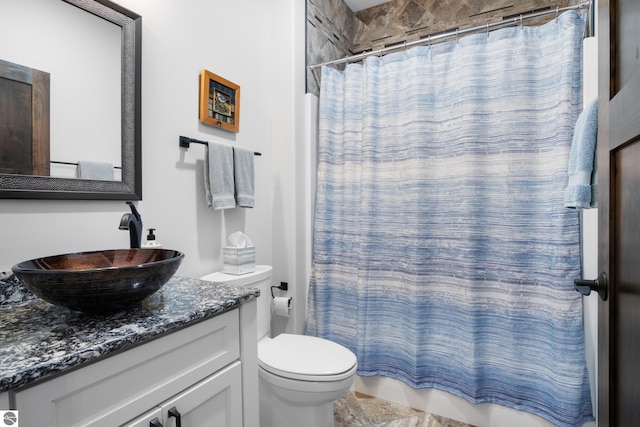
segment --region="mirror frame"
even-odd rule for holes
[[[106,181],[38,176],[0,174],[0,199],[59,199],[82,200],[142,200],[141,144],[141,33],[142,27],[141,16],[109,0],[62,0],[106,20],[122,28],[121,124],[122,128],[121,136],[122,181]]]

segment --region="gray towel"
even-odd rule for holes
[[[236,205],[240,207],[250,208],[254,208],[254,190],[255,186],[254,159],[254,152],[247,149],[239,147],[234,147],[234,169],[235,195]]]
[[[206,197],[208,206],[216,210],[220,209],[235,208],[234,187],[234,178],[233,149],[231,145],[218,142],[209,142],[205,149],[206,150],[204,172]]]
[[[114,168],[113,164],[105,162],[99,162],[82,160],[78,162],[76,170],[76,177],[82,179],[113,181],[114,179]]]

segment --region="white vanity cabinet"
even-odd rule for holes
[[[159,407],[130,422],[126,423],[123,427],[147,427],[206,426],[242,426],[242,413],[241,394],[239,385],[241,380],[240,363],[236,362],[222,371],[204,380],[164,403]],[[178,425],[178,416],[181,421]]]
[[[258,427],[256,315],[256,303],[255,298],[232,310],[196,323],[85,366],[77,368],[36,384],[15,389],[3,394],[10,399],[12,409],[18,409],[20,427],[65,427],[80,426],[103,427],[125,426],[130,427],[207,427],[211,426]]]

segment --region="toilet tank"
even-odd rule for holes
[[[201,280],[217,283],[224,283],[239,286],[251,286],[260,290],[260,295],[257,300],[257,340],[269,335],[271,315],[270,311],[271,303],[271,277],[272,267],[265,265],[257,265],[254,272],[238,275],[234,275],[217,272],[203,276]]]

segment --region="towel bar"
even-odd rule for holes
[[[206,145],[208,145],[208,141],[203,141],[183,136],[179,136],[179,146],[185,148],[189,148],[191,143]],[[259,152],[254,152],[255,157],[256,156],[260,156],[263,154]]]
[[[53,160],[49,163],[55,164],[70,165],[74,166],[78,166],[78,163],[76,162],[55,161],[54,161]],[[114,166],[114,169],[123,169],[119,166]]]

